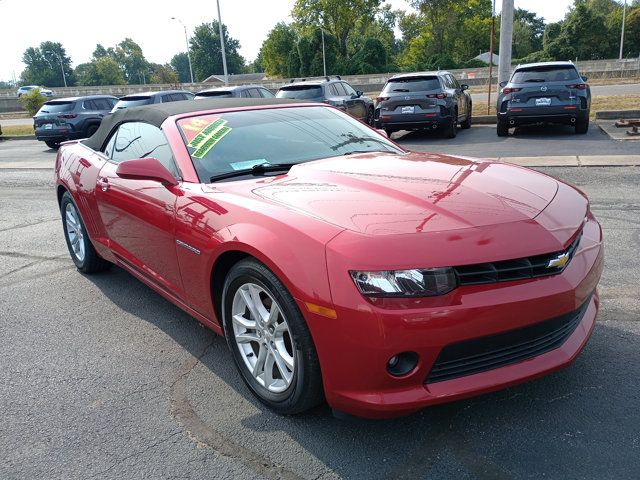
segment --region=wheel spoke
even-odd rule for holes
[[[252,374],[254,378],[258,378],[262,374],[264,373],[265,366],[265,362],[267,355],[267,348],[262,345],[260,345],[258,356],[255,364],[253,368]]]
[[[280,313],[280,310],[277,304],[278,303],[273,302],[271,306],[271,309],[267,320],[267,324],[270,325],[275,325]]]
[[[255,333],[245,332],[246,333],[239,334],[235,336],[237,342],[240,343],[260,342],[261,339]]]
[[[254,321],[256,322],[262,318],[258,310],[256,305],[253,300],[251,293],[242,287],[239,291],[241,295],[243,300],[250,311]]]
[[[266,309],[260,296],[260,291],[257,286],[253,284],[249,284],[248,289],[252,300],[261,321],[265,322],[268,317],[268,313]]]
[[[77,229],[76,224],[75,216],[69,208],[66,212],[66,220],[68,225],[70,224],[71,226],[74,230]]]
[[[277,349],[273,348],[275,349],[271,349],[272,356],[279,371],[284,381],[288,384],[292,375],[290,371],[287,369],[287,365]],[[290,366],[293,367],[293,364]]]
[[[275,383],[276,379],[273,378],[273,368],[275,357],[272,351],[270,349],[266,358],[264,372],[264,379],[265,387],[269,388]]]
[[[252,320],[248,319],[247,319],[241,314],[237,314],[232,317],[233,322],[239,326],[244,328],[247,329],[255,329],[256,327],[256,322]]]

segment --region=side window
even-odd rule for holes
[[[170,94],[164,94],[163,96],[162,94],[161,101],[162,103],[171,102],[172,100],[172,95]]]
[[[334,96],[338,96],[338,92],[334,84],[332,84],[328,86],[328,88],[330,95]]]
[[[121,125],[118,130],[110,157],[116,163],[127,160],[149,157],[157,158],[174,176],[179,177],[179,173],[174,160],[173,155],[163,132],[158,128],[150,124],[139,122],[129,122]],[[109,151],[109,145],[108,144],[105,153]]]
[[[241,97],[244,98],[250,98],[250,94],[248,89],[241,91]]]
[[[347,94],[344,88],[341,83],[342,82],[337,82],[332,85],[333,86],[334,86],[338,96],[347,96]]]
[[[98,110],[98,108],[94,100],[85,100],[83,103],[83,109],[93,111]]]
[[[347,95],[349,96],[353,96],[357,95],[356,92],[349,84],[342,82],[342,85],[345,90]]]
[[[252,98],[262,98],[262,96],[259,89],[258,88],[254,88],[250,90],[250,91]]]
[[[274,98],[274,94],[269,91],[268,89],[264,88],[260,88],[259,91],[264,98]]]
[[[113,148],[116,141],[117,134],[117,130],[116,132],[114,132],[104,149],[104,153],[108,158],[112,158]]]
[[[458,82],[453,75],[449,75],[452,86],[452,88],[456,89],[460,89],[460,86]]]

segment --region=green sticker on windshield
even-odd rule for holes
[[[189,142],[188,147],[196,149],[191,155],[194,158],[202,159],[218,142],[232,130],[231,128],[226,126],[227,121],[222,119],[218,119],[206,127]]]

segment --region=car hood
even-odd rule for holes
[[[532,220],[550,203],[558,190],[558,182],[548,176],[516,166],[489,161],[480,161],[450,156],[412,152],[402,155],[378,153],[354,155],[310,162],[294,166],[287,175],[279,176],[265,185],[258,182],[251,185],[251,195],[357,233],[376,236],[429,232],[438,232]]]

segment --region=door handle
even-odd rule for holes
[[[107,178],[102,177],[98,179],[98,184],[104,193],[105,192],[106,192],[110,186]]]

